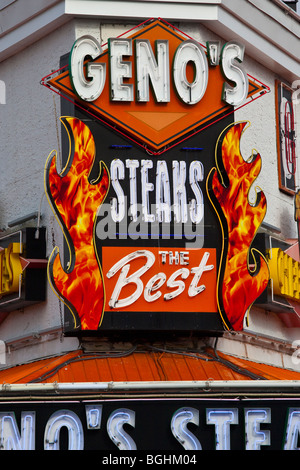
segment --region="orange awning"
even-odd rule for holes
[[[87,353],[81,350],[77,350],[69,353],[17,366],[0,371],[0,384],[61,383],[106,382],[136,382],[195,381],[203,381],[207,380],[220,381],[233,381],[263,379],[268,380],[300,380],[300,373],[293,371],[234,357],[219,353],[215,355],[210,349],[203,353],[192,353],[160,351],[159,350],[141,351],[136,350],[127,352],[109,353]]]

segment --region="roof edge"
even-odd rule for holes
[[[55,394],[60,393],[76,393],[87,392],[92,393],[140,391],[148,392],[161,391],[175,391],[179,392],[188,390],[196,392],[230,391],[231,392],[250,391],[261,392],[269,394],[276,392],[281,394],[283,391],[300,393],[300,380],[259,380],[255,381],[249,380],[238,380],[234,381],[220,380],[205,380],[203,381],[147,381],[125,382],[98,382],[46,383],[2,384],[0,391],[0,398],[10,393],[29,394],[34,392],[43,393],[55,392]]]
[[[247,51],[253,58],[258,58],[262,55],[265,62],[272,70],[280,72],[287,80],[292,81],[300,76],[300,63],[293,52],[298,50],[299,37],[294,28],[287,29],[286,20],[287,15],[295,25],[299,24],[300,16],[289,7],[276,0],[272,0],[272,4],[277,12],[274,18],[268,16],[269,30],[276,28],[279,32],[273,37],[271,49],[268,41],[261,30],[257,30],[254,25],[246,24],[242,16],[233,8],[234,4],[229,4],[227,0],[214,0],[210,2],[190,0],[164,0],[160,5],[160,16],[169,21],[182,21],[201,22],[223,36],[225,40],[240,35],[243,39],[246,33],[252,37],[247,46]],[[127,21],[136,22],[149,17],[153,18],[153,5],[157,0],[147,1],[131,0],[125,4],[119,0],[114,1],[69,0],[53,1],[54,2],[48,9],[37,12],[34,17],[23,18],[22,22],[0,37],[0,62],[20,51],[42,37],[50,33],[60,26],[74,18],[88,16],[104,20]],[[249,0],[244,2],[244,6],[262,16],[259,0]],[[284,46],[281,45],[280,36],[280,30],[284,31]],[[87,9],[87,5],[93,5],[93,9]],[[286,45],[291,45],[291,52],[287,49]],[[244,11],[244,7],[238,11]]]

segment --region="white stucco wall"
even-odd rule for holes
[[[60,101],[58,96],[40,85],[41,78],[59,68],[59,57],[69,51],[74,41],[74,26],[71,22],[0,64],[0,79],[6,83],[6,104],[0,106],[0,228],[7,228],[8,222],[41,209],[41,225],[47,226],[47,256],[52,252],[52,230],[57,244],[61,245],[62,235],[54,216],[44,195],[44,185],[43,176],[45,164],[48,154],[54,149],[60,148],[57,131],[60,108]],[[34,333],[60,328],[61,324],[58,299],[48,287],[47,301],[10,314],[0,326],[0,339],[14,344],[7,356],[7,363],[18,363],[44,355],[52,354],[73,348],[74,341],[70,339],[61,340],[60,336],[49,342],[38,339],[35,346],[32,337],[23,349],[16,339],[30,336]],[[21,228],[18,226],[4,231],[3,235]],[[32,225],[37,223],[33,220]]]

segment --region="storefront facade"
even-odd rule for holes
[[[300,60],[299,55],[300,30],[297,6],[274,0],[263,11],[256,2],[243,0],[243,10],[226,0],[157,3],[157,12],[149,2],[55,1],[24,8],[21,0],[0,4],[4,30],[0,38],[1,120],[1,160],[4,165],[1,177],[1,258],[0,337],[3,345],[0,400],[1,436],[4,449],[110,449],[153,450],[298,449],[299,406],[298,374],[299,316],[299,180],[298,157]],[[19,189],[12,198],[12,187]]]

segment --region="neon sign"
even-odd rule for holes
[[[132,84],[125,84],[124,79],[134,78],[136,85],[135,97],[137,102],[148,102],[151,83],[156,101],[164,104],[170,101],[171,77],[177,93],[182,102],[191,105],[198,103],[204,96],[208,82],[208,61],[203,48],[199,43],[190,39],[182,42],[175,52],[172,62],[172,69],[170,73],[169,46],[169,40],[156,40],[155,44],[156,54],[155,58],[149,39],[135,39],[134,48],[132,39],[116,38],[109,38],[108,44],[110,71],[110,96],[112,101],[134,101],[134,88]],[[106,77],[106,64],[96,61],[85,63],[85,58],[89,56],[95,59],[103,53],[101,46],[96,39],[90,36],[83,36],[74,43],[70,58],[70,76],[74,91],[83,101],[94,101],[100,97],[105,85]],[[224,83],[222,95],[222,99],[230,105],[239,106],[246,100],[248,93],[248,78],[241,66],[234,65],[234,61],[242,62],[244,55],[244,46],[233,42],[228,42],[220,52],[220,46],[217,46],[221,55],[221,68],[225,79],[235,83],[234,87]],[[132,77],[132,63],[124,58],[133,55],[133,49],[135,53],[136,76]],[[187,76],[187,64],[191,62],[194,68],[194,80],[190,82]],[[209,41],[207,45],[211,49]],[[86,67],[86,78],[84,71]]]
[[[50,402],[46,408],[41,403],[29,404],[19,403],[9,407],[1,403],[0,420],[0,429],[2,450],[108,450],[110,455],[102,455],[104,464],[114,463],[110,459],[117,458],[113,451],[124,450],[152,450],[159,449],[160,458],[165,450],[178,451],[184,456],[187,450],[196,463],[199,450],[299,450],[300,409],[297,400],[266,398],[262,401],[253,399],[237,404],[229,400],[185,400],[175,399],[137,400],[123,401],[123,407],[115,400],[102,401],[76,404],[66,401],[63,408],[58,402]],[[149,459],[154,459],[156,455],[149,455]],[[131,459],[136,458],[133,452]]]
[[[200,303],[203,311],[216,311],[215,289],[216,283],[216,252],[212,249],[207,250],[199,249],[178,251],[170,250],[163,250],[159,248],[141,249],[133,252],[131,248],[116,248],[113,253],[104,249],[103,254],[103,268],[106,278],[106,293],[109,308],[116,309],[142,311],[154,310],[159,311],[181,311],[185,310],[198,312]]]
[[[66,93],[69,98],[76,98],[75,117],[61,117],[68,138],[69,156],[61,173],[57,172],[55,152],[50,154],[45,168],[45,189],[50,203],[64,233],[67,249],[64,261],[57,246],[49,259],[49,279],[54,291],[65,304],[65,327],[68,332],[109,330],[125,323],[126,328],[156,329],[161,317],[169,316],[164,328],[219,330],[223,328],[241,330],[250,308],[267,286],[269,278],[267,262],[252,244],[266,211],[266,200],[262,191],[258,191],[254,204],[249,203],[249,191],[261,169],[261,157],[255,154],[245,161],[238,146],[247,123],[233,123],[233,105],[243,103],[259,89],[263,94],[267,88],[255,85],[242,69],[244,47],[233,42],[226,43],[222,50],[219,43],[209,42],[204,52],[203,46],[161,21],[152,21],[128,37],[110,38],[104,52],[93,38],[85,36],[76,41],[70,55],[69,70],[47,80],[47,84]],[[156,144],[149,149],[133,139],[129,128],[124,135],[110,125],[116,116],[125,127],[134,119],[133,127],[147,139],[157,138]],[[169,145],[162,150],[163,138]]]
[[[219,42],[212,41],[202,45],[165,21],[159,19],[146,22],[137,28],[117,38],[109,38],[107,47],[101,46],[93,36],[83,36],[75,42],[71,52],[67,70],[60,70],[42,79],[42,84],[61,94],[98,120],[112,126],[116,130],[153,154],[161,154],[175,145],[224,117],[233,113],[235,107],[241,107],[259,98],[269,91],[268,87],[247,74],[243,68],[244,46],[231,40],[222,46]]]
[[[133,221],[136,222],[138,215],[137,186],[140,182],[141,190],[141,213],[144,222],[171,222],[171,211],[173,210],[177,222],[187,223],[189,221],[196,224],[200,223],[204,215],[203,204],[203,195],[198,183],[204,179],[203,165],[201,161],[193,160],[187,169],[185,161],[172,160],[172,172],[173,176],[172,180],[174,184],[172,189],[167,164],[165,160],[158,160],[154,163],[152,159],[143,159],[140,164],[138,160],[128,159],[124,162],[119,159],[114,159],[111,163],[110,167],[111,183],[116,195],[112,200],[112,220],[115,222],[120,222],[126,217],[126,198],[120,182],[126,178],[130,180],[129,195],[128,199],[130,204],[129,209]],[[155,192],[155,203],[153,206],[153,212],[150,211],[149,192]],[[187,194],[186,185],[189,184],[194,196],[187,205]],[[154,182],[149,181],[149,170],[155,166],[156,177]],[[171,197],[173,200],[173,205],[171,202]]]

